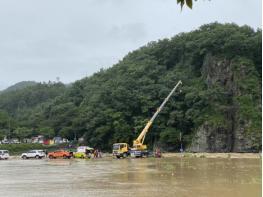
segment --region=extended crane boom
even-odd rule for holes
[[[140,134],[137,138],[137,139],[133,141],[133,147],[139,149],[144,149],[147,147],[144,145],[143,144],[146,134],[151,126],[153,122],[159,113],[163,108],[172,95],[180,84],[182,84],[182,82],[180,79],[179,81],[171,91],[167,97],[164,100],[160,106],[156,111],[150,120],[149,120],[144,128]]]
[[[181,80],[178,81],[178,82],[168,95],[164,100],[160,106],[156,111],[150,120],[149,120],[144,128],[140,134],[137,138],[137,139],[133,141],[133,146],[131,149],[127,143],[117,143],[113,144],[113,156],[118,158],[122,157],[126,157],[129,155],[133,156],[134,157],[139,157],[148,156],[148,153],[147,146],[143,144],[146,134],[151,126],[153,122],[157,116],[163,108],[170,98],[180,84],[182,84]]]

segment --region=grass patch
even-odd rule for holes
[[[35,149],[47,150],[49,152],[59,149],[68,149],[68,144],[51,145],[35,144],[0,144],[0,150],[8,150],[11,156],[12,155],[18,155],[24,152],[26,152],[30,150]]]

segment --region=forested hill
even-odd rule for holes
[[[2,91],[0,91],[0,93],[6,92],[13,91],[26,88],[27,87],[36,85],[37,83],[33,81],[23,81],[18,83],[17,83],[9,87]]]
[[[157,118],[146,137],[146,143],[151,146],[158,145],[167,150],[179,151],[179,133],[182,132],[183,147],[190,151],[225,152],[239,152],[260,151],[261,144],[261,30],[255,31],[247,26],[240,27],[234,24],[222,24],[215,23],[205,25],[194,31],[187,33],[182,33],[172,38],[150,43],[128,54],[117,64],[106,70],[102,70],[92,76],[77,81],[67,88],[62,84],[39,84],[39,88],[30,87],[26,90],[20,90],[0,95],[0,132],[4,135],[7,130],[7,120],[11,117],[11,136],[24,137],[39,133],[45,134],[48,138],[57,134],[70,139],[83,136],[88,145],[110,150],[113,143],[118,142],[132,142],[142,130],[146,123],[169,92],[178,81],[182,80],[183,84],[181,90],[175,93]]]

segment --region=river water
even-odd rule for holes
[[[174,157],[157,159],[153,158],[141,159],[113,159],[109,158],[86,160],[79,160],[75,159],[65,160],[21,160],[17,159],[4,161],[0,161],[0,196],[7,197],[54,196],[58,197],[79,196],[89,196],[108,197],[115,196],[119,197],[128,196],[144,197],[181,196],[186,197],[191,196],[202,197],[207,196],[211,197],[215,196],[234,197],[242,196],[246,197],[261,196],[261,159],[246,159],[194,158],[182,158]]]

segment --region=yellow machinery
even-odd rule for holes
[[[74,152],[73,155],[74,158],[79,158],[83,159],[85,158],[89,158],[91,157],[91,153],[95,150],[93,148],[86,146],[80,146],[77,148],[77,152]]]
[[[126,143],[117,143],[113,144],[113,156],[115,156],[118,158],[122,157],[126,157],[129,155],[133,156],[134,157],[141,157],[148,156],[148,152],[147,147],[144,143],[144,140],[147,133],[153,122],[159,113],[163,108],[172,95],[180,84],[182,84],[181,80],[180,80],[171,91],[167,97],[165,98],[163,102],[160,106],[156,111],[150,120],[149,120],[144,128],[138,137],[133,142],[133,147],[131,148],[128,147],[130,146]]]
[[[130,154],[129,149],[129,145],[126,143],[116,143],[114,144],[113,145],[113,156],[117,157],[118,158],[122,157],[126,157]]]

